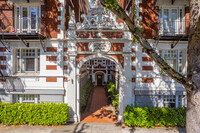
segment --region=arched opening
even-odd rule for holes
[[[99,72],[95,74],[95,82],[96,86],[101,86],[105,85],[106,81],[105,82],[105,77],[103,72]]]
[[[117,122],[118,120],[118,115],[116,114],[113,115],[113,113],[108,106],[108,102],[106,96],[105,87],[108,81],[112,81],[120,90],[120,84],[118,79],[122,73],[122,68],[120,63],[115,59],[109,56],[100,57],[96,56],[91,56],[84,58],[78,65],[77,73],[79,76],[77,83],[77,100],[78,98],[77,102],[77,111],[79,114],[79,122],[88,116],[93,115],[93,118],[100,119],[98,118],[102,119],[99,121],[94,119],[93,122],[104,122],[106,123],[110,121],[103,121],[103,118],[100,117],[104,116],[105,117],[105,113],[107,117],[110,117],[111,121],[113,121]],[[82,93],[84,93],[85,86],[89,86],[90,80],[92,81],[93,85],[93,90],[90,90],[90,91],[87,98],[87,105],[86,103],[83,111],[82,107],[82,102],[85,101],[81,98],[84,97]],[[100,99],[102,101],[96,101],[94,98]],[[100,109],[101,109],[100,113],[104,113],[104,114],[96,113]],[[100,103],[95,103],[94,101],[98,102]],[[104,95],[105,96],[100,96],[100,95]]]

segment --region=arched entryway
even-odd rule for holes
[[[95,59],[105,59],[110,61],[114,63],[114,66],[112,66],[116,69],[114,69],[118,75],[122,75],[122,69],[123,71],[121,64],[114,58],[110,56],[103,56],[92,55],[87,57],[82,60],[81,61],[77,66],[77,73],[79,76],[78,80],[77,81],[77,111],[79,120],[80,122],[80,101],[79,103],[80,95],[80,90],[81,86],[80,82],[83,81],[80,79],[82,72],[83,71],[88,70],[88,72],[85,77],[91,78],[97,87],[98,85],[99,87],[95,88],[94,92],[101,94],[99,93],[103,93],[104,90],[101,90],[105,88],[100,88],[100,86],[101,86],[105,85],[106,81],[110,80],[115,79],[115,76],[111,75],[110,70],[109,68],[106,68],[106,72],[102,67],[103,66],[98,66],[99,67],[100,70],[97,71],[93,68],[97,67],[97,66],[93,66],[92,65],[93,71],[92,75],[89,68],[81,68],[86,65],[88,61]],[[121,88],[122,84],[118,83],[119,85],[119,91]],[[120,101],[120,105],[118,106],[122,106],[121,104],[124,102]],[[104,105],[104,103],[100,103],[99,105]],[[121,118],[121,114],[119,114],[119,119]],[[96,96],[92,96],[95,97],[100,96],[98,95]],[[101,96],[99,99],[101,99],[103,100]],[[106,96],[104,99],[106,100]],[[124,99],[119,99],[122,100]],[[97,108],[99,108],[98,106]],[[110,71],[107,71],[108,70]]]

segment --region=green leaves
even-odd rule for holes
[[[80,92],[81,90],[80,95],[81,93],[80,98],[80,103],[81,111],[83,111],[87,104],[88,99],[91,91],[93,87],[92,79],[89,79],[86,83],[81,89]]]
[[[105,7],[107,8],[111,8],[117,10],[119,9],[118,1],[116,0],[104,0],[105,2]]]
[[[67,124],[67,122],[69,119],[69,113],[68,109],[69,109],[68,105],[63,103],[55,104],[57,103],[43,103],[39,104],[27,103],[17,103],[13,104],[9,103],[0,103],[0,122],[1,124],[10,125],[19,125],[23,124],[36,125],[60,125]]]
[[[112,102],[112,105],[115,107],[119,107],[119,92],[114,83],[110,82],[108,82],[106,86],[107,88],[107,90]]]
[[[127,105],[127,106],[124,112],[124,120],[125,124],[129,126],[140,127],[149,127],[153,128],[156,126],[160,126],[162,127],[167,126],[165,127],[172,126],[178,126],[185,127],[186,123],[186,108],[167,108],[149,107],[145,107],[143,108],[139,107],[135,107],[132,105]]]

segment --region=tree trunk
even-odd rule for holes
[[[190,0],[190,31],[189,36],[188,53],[188,57],[187,55],[188,60],[187,77],[189,82],[191,83],[190,86],[186,87],[187,93],[187,110],[186,123],[186,127],[187,133],[200,133],[200,0]]]
[[[197,90],[199,91],[195,92],[187,93],[187,107],[186,122],[186,129],[187,133],[200,133],[200,89]]]

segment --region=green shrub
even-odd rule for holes
[[[1,124],[10,125],[19,125],[23,124],[36,125],[60,125],[67,124],[67,123],[69,119],[69,113],[68,109],[69,109],[68,105],[63,103],[55,104],[57,103],[42,103],[38,104],[30,103],[14,103],[16,104],[8,103],[0,103],[0,122]]]
[[[119,92],[114,83],[109,81],[106,86],[108,94],[111,100],[113,106],[115,107],[119,107]]]
[[[135,107],[132,105],[127,105],[127,106],[124,113],[124,120],[125,124],[129,126],[140,127],[149,127],[162,126],[160,127],[176,126],[185,127],[186,123],[186,108],[168,108],[150,107]]]
[[[81,89],[80,94],[80,105],[81,111],[83,111],[87,104],[89,96],[90,96],[90,92],[92,91],[93,85],[92,79],[89,79],[86,83]]]

